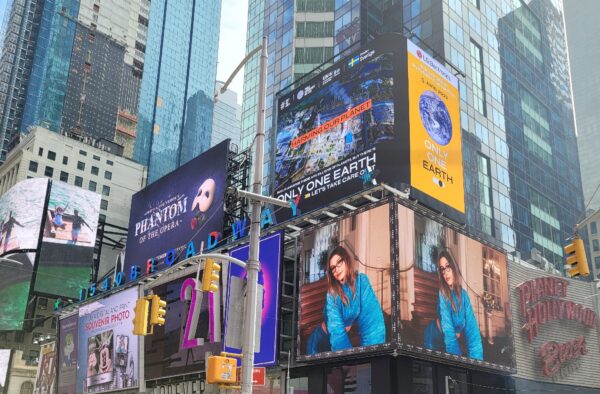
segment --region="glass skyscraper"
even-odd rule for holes
[[[303,65],[307,58],[320,59],[316,52],[331,54],[335,59],[321,59],[330,62],[385,32],[401,32],[442,62],[459,77],[460,86],[467,229],[472,233],[528,260],[534,247],[540,252],[532,255],[544,257],[561,271],[564,261],[562,247],[583,212],[582,190],[574,128],[562,4],[561,0],[339,0],[250,1],[248,24],[248,51],[254,48],[263,34],[270,38],[266,122],[267,131],[265,181],[269,181],[273,157],[274,121],[273,98],[279,90],[300,78],[306,70]],[[246,68],[242,123],[242,147],[248,146],[252,140],[256,116],[257,63]],[[333,20],[332,28],[316,26]],[[324,36],[306,38],[307,31]]]
[[[215,87],[221,1],[203,0],[191,1],[155,1],[151,3],[145,61],[139,105],[137,135],[134,151],[134,160],[148,166],[148,181],[152,182],[195,157],[210,147],[213,112],[213,100]]]

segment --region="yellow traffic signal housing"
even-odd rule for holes
[[[150,323],[153,327],[153,325],[159,325],[161,326],[165,324],[166,308],[165,310],[167,304],[166,301],[160,299],[159,295],[153,295],[151,299],[152,304],[151,306]]]
[[[202,291],[207,292],[218,292],[219,288],[219,273],[221,269],[220,265],[211,259],[207,259],[205,264],[202,281]]]
[[[148,320],[149,304],[149,300],[143,298],[136,300],[136,305],[134,311],[135,316],[133,321],[134,325],[133,332],[134,335],[141,335],[146,336],[148,333]]]
[[[583,276],[587,276],[590,274],[583,240],[577,236],[576,236],[571,244],[564,247],[564,250],[567,255],[566,261],[567,267],[566,266],[568,275],[572,277],[581,275]]]
[[[237,382],[237,359],[229,357],[219,356],[209,356],[206,376],[208,384],[232,384]]]

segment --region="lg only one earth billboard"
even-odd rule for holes
[[[256,330],[254,366],[271,366],[277,364],[279,334],[279,305],[281,260],[283,252],[283,233],[278,232],[261,238],[259,254],[260,268],[258,279],[258,300],[262,307],[262,313],[256,320]],[[224,338],[225,338],[223,350],[227,352],[240,354],[242,350],[241,336],[243,324],[245,301],[244,292],[246,288],[246,271],[237,265],[231,263],[227,278],[227,294],[224,314],[225,318]],[[247,244],[230,250],[229,254],[233,257],[246,262],[249,256],[249,245]]]
[[[275,167],[273,185],[273,197],[287,201],[293,200],[297,207],[297,213],[304,214],[384,182],[401,190],[411,186],[414,195],[427,204],[458,221],[464,221],[464,204],[458,86],[456,78],[423,51],[399,34],[389,34],[377,38],[360,50],[340,61],[311,80],[278,99]],[[277,210],[277,221],[287,220],[291,215],[291,210]]]
[[[133,332],[134,307],[138,298],[138,287],[132,287],[105,298],[94,301],[80,307],[79,312],[77,359],[78,363],[77,374],[77,394],[98,393],[136,387],[139,386],[139,370],[138,337]]]
[[[432,355],[465,357],[463,361],[481,361],[510,368],[514,367],[514,351],[511,330],[511,320],[506,257],[503,253],[470,238],[452,229],[401,205],[397,205],[398,257],[399,267],[400,344],[409,345],[412,351],[425,352]]]
[[[226,184],[227,159],[230,140],[226,140],[153,183],[134,195],[132,199],[125,259],[125,272],[129,273],[133,266],[147,267],[147,261],[154,259],[153,270],[158,271],[164,269],[180,257],[185,255],[189,242],[193,243],[197,252],[204,241],[204,251],[209,249],[216,236],[220,236],[223,226],[224,215],[223,204]]]
[[[307,231],[301,235],[300,263],[301,267],[300,290],[298,357],[300,361],[369,351],[391,349],[391,343],[396,334],[392,332],[392,287],[391,283],[392,263],[392,247],[390,239],[390,204],[385,204]]]
[[[101,195],[53,179],[50,186],[50,193],[47,208],[44,217],[43,239],[35,279],[34,292],[72,298],[77,298],[81,287],[86,288],[90,281],[99,215]]]
[[[205,367],[205,352],[210,351],[214,354],[218,354],[222,348],[220,335],[217,339],[210,334],[214,331],[214,324],[221,324],[220,320],[215,322],[215,315],[212,307],[215,295],[208,293],[194,291],[196,274],[192,274],[152,288],[152,293],[167,302],[167,318],[164,326],[155,326],[153,335],[145,336],[145,380],[151,380],[194,373]]]

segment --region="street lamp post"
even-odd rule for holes
[[[259,257],[261,202],[257,199],[251,199],[251,220],[249,238],[249,256],[247,264],[247,282],[246,311],[245,315],[242,351],[242,393],[252,393],[252,382],[254,363],[254,351],[256,332],[257,292],[258,273],[260,268]],[[264,136],[265,106],[267,60],[267,36],[262,38],[262,45],[260,58],[257,121],[255,148],[254,176],[252,192],[256,194],[262,194]]]

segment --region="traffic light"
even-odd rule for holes
[[[564,250],[567,255],[566,264],[567,272],[570,277],[582,275],[583,276],[588,276],[590,272],[589,271],[584,244],[583,240],[577,235],[574,238],[572,243],[564,247]]]
[[[149,300],[145,298],[141,298],[136,301],[136,305],[134,311],[134,315],[135,313],[133,324],[134,322],[133,335],[142,335],[144,336],[148,334],[147,324],[148,322],[148,318]]]
[[[151,326],[158,325],[164,325],[165,321],[166,311],[166,305],[167,305],[166,301],[160,299],[159,295],[154,295],[150,298],[152,303],[151,305],[150,322]]]
[[[220,265],[216,263],[213,259],[207,259],[205,264],[202,281],[202,291],[207,292],[217,292],[219,288],[219,272],[221,269]]]
[[[207,382],[210,384],[229,384],[236,383],[237,379],[237,361],[235,358],[223,356],[208,356],[208,363],[206,375]]]

